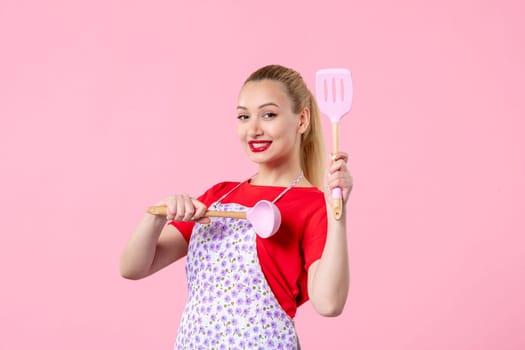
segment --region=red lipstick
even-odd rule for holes
[[[253,141],[249,141],[248,143],[249,147],[252,152],[262,152],[266,150],[270,147],[271,143],[271,141],[259,140],[255,140]]]

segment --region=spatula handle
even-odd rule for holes
[[[206,211],[205,215],[203,216],[212,217],[224,217],[242,219],[246,219],[246,212],[239,212],[217,211]],[[167,210],[166,206],[152,206],[148,208],[147,212],[153,215],[162,216],[166,216],[167,214]]]
[[[342,193],[341,188],[337,187],[332,190],[332,200],[333,200],[332,204],[334,216],[335,220],[339,220],[342,218],[343,210]],[[339,122],[333,122],[332,127],[333,153],[335,154],[339,152]]]

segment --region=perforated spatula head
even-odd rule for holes
[[[316,98],[320,111],[328,117],[332,123],[338,123],[343,116],[350,111],[352,103],[353,89],[351,74],[349,70],[341,68],[337,68],[333,69],[322,69],[317,71],[316,76]]]
[[[346,69],[338,68],[336,69],[322,69],[316,72],[316,93],[317,101],[320,111],[330,119],[332,124],[333,143],[332,150],[333,154],[339,153],[339,121],[345,114],[349,112],[352,104],[353,86],[351,76],[351,72]],[[336,220],[340,220],[343,214],[343,201],[341,188],[337,187],[332,189],[333,209],[334,216]]]

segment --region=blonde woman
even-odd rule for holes
[[[174,349],[300,349],[293,321],[298,306],[309,299],[318,313],[324,316],[338,316],[344,308],[349,288],[346,213],[341,220],[334,220],[331,208],[331,189],[341,187],[345,204],[352,188],[352,179],[346,166],[346,153],[331,154],[328,170],[324,170],[324,156],[320,114],[314,98],[300,75],[292,69],[277,65],[270,65],[257,70],[244,83],[239,95],[237,110],[237,130],[240,141],[250,160],[258,165],[258,173],[242,182],[219,182],[198,198],[182,195],[170,196],[156,204],[167,206],[167,218],[146,214],[133,233],[121,258],[121,273],[124,278],[139,279],[150,275],[185,256],[188,285],[188,301],[181,320]],[[207,209],[234,211],[246,210],[262,199],[275,202],[281,214],[282,222],[278,231],[269,238],[259,237],[249,221],[229,218],[208,218],[203,216]]]

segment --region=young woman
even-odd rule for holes
[[[298,306],[309,299],[318,313],[324,316],[337,316],[342,312],[349,288],[349,269],[346,234],[346,213],[340,221],[333,217],[331,189],[341,187],[345,204],[352,189],[352,179],[346,167],[347,157],[345,153],[332,154],[326,173],[324,169],[324,156],[320,114],[314,98],[297,71],[272,64],[257,70],[246,80],[239,94],[237,112],[238,121],[237,128],[241,144],[250,159],[259,165],[257,174],[242,182],[220,182],[196,199],[183,194],[169,197],[156,204],[167,206],[167,218],[146,214],[130,238],[121,259],[121,273],[124,278],[141,279],[187,255],[188,301],[182,316],[175,349],[299,349],[293,320]],[[230,211],[246,210],[262,199],[274,202],[281,214],[282,222],[277,232],[267,239],[258,236],[249,221],[229,218],[208,218],[203,215],[207,209]]]

